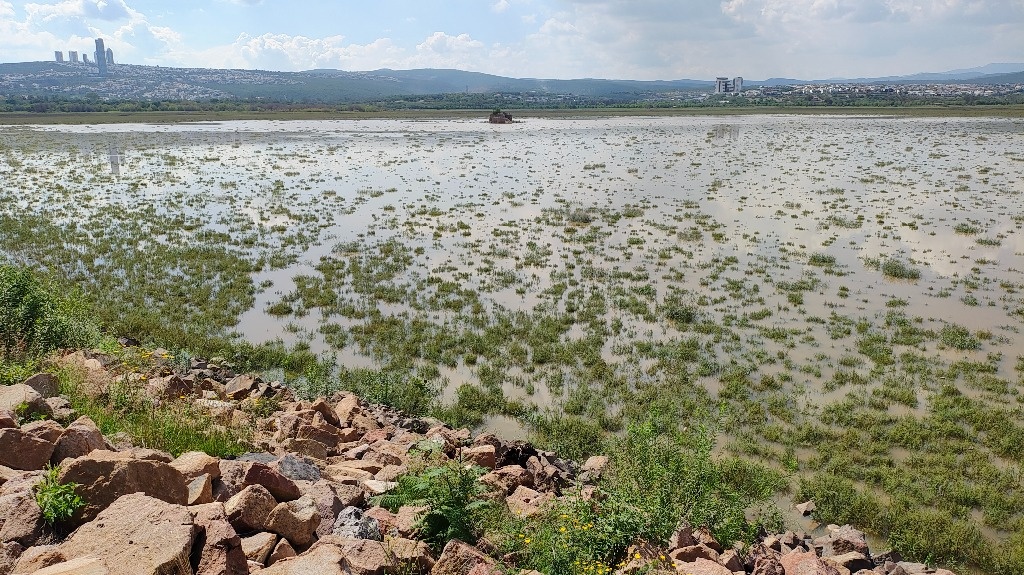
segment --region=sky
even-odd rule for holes
[[[103,37],[118,63],[189,67],[234,68],[292,71],[331,68],[353,71],[382,69],[451,68],[515,77],[661,80],[743,76],[751,80],[778,77],[813,79],[868,77],[954,70],[999,62],[1024,62],[1024,0],[205,0],[59,0],[24,2],[0,0],[0,62],[52,60],[54,50],[93,53],[93,37]]]

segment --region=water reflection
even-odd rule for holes
[[[712,140],[717,143],[735,142],[738,140],[740,132],[740,126],[733,124],[722,124],[713,126],[710,133]]]
[[[111,173],[115,175],[120,175],[120,165],[123,157],[121,151],[115,143],[112,141],[108,143],[108,157]]]

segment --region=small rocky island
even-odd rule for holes
[[[488,118],[489,123],[495,124],[499,124],[514,123],[513,118],[511,114],[496,108],[491,113]]]

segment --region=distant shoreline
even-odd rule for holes
[[[479,118],[485,124],[489,110],[416,110],[359,112],[347,111],[302,110],[298,111],[271,111],[249,112],[236,111],[134,112],[23,113],[0,113],[0,125],[26,125],[144,123],[167,124],[208,121],[255,120],[329,120],[458,118],[463,119]],[[1024,105],[972,106],[933,106],[898,107],[816,107],[812,106],[770,107],[757,106],[728,108],[708,107],[676,108],[597,108],[575,109],[509,109],[518,118],[540,117],[545,118],[651,116],[722,116],[790,114],[813,115],[875,115],[909,117],[995,117],[1024,118]]]

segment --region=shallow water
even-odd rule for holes
[[[783,352],[798,366],[817,366],[820,376],[797,372],[797,381],[813,386],[830,375],[840,355],[855,353],[852,337],[830,338],[824,324],[807,321],[836,314],[879,324],[893,299],[905,300],[904,313],[932,331],[949,322],[991,334],[981,351],[949,353],[926,342],[920,352],[949,359],[1002,353],[1000,376],[1009,377],[1016,357],[1024,353],[1024,338],[1019,337],[1024,248],[1019,230],[1024,217],[1024,122],[1006,119],[776,116],[540,119],[499,126],[469,120],[247,121],[153,126],[136,124],[0,128],[0,174],[16,188],[20,208],[48,214],[57,221],[88,221],[102,205],[122,206],[127,212],[149,204],[164,218],[182,214],[217,232],[258,235],[266,245],[294,255],[294,264],[253,274],[254,284],[272,283],[240,319],[236,330],[249,340],[308,340],[315,352],[331,349],[317,333],[321,313],[278,319],[264,310],[294,289],[295,274],[316,275],[313,267],[339,244],[354,242],[364,251],[393,238],[419,253],[393,281],[411,287],[433,275],[479,291],[482,300],[503,309],[529,311],[550,298],[543,295],[556,273],[590,290],[653,286],[652,310],[670,287],[717,302],[702,308],[713,321],[768,308],[771,317],[755,322],[741,348]],[[622,366],[632,361],[612,351],[616,342],[679,336],[675,326],[612,308],[608,317],[623,320],[623,334],[610,339],[602,355]],[[892,280],[865,264],[865,259],[889,256],[908,262],[922,273],[917,281]],[[639,215],[576,225],[564,218],[569,211],[593,209],[621,214],[631,206]],[[821,281],[795,305],[777,285],[811,275]],[[587,280],[580,275],[586,265],[604,272],[635,272],[643,281]],[[373,365],[365,350],[349,346],[338,350],[342,364]],[[811,253],[835,257],[835,276],[807,263]],[[417,314],[412,305],[371,302],[388,315]],[[762,337],[763,327],[793,330],[786,343]],[[473,370],[461,366],[447,374],[454,384],[473,380]],[[546,405],[558,397],[536,392],[532,399]],[[585,245],[575,239],[591,230],[597,238]],[[700,231],[698,240],[680,238],[690,227]],[[955,233],[956,224],[969,224],[975,233]],[[350,327],[360,322],[335,316],[331,319]],[[541,254],[529,264],[531,241]],[[739,285],[736,297],[716,298]],[[781,371],[781,366],[764,365],[761,372]],[[426,314],[443,321],[444,311]],[[511,283],[496,284],[498,273]]]

